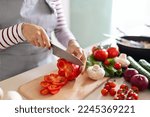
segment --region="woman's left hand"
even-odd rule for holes
[[[67,51],[75,56],[82,61],[84,65],[81,67],[82,71],[86,70],[85,69],[86,61],[86,56],[84,51],[80,46],[77,41],[73,40],[70,40],[68,43]]]

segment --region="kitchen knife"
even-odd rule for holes
[[[53,54],[57,56],[58,57],[66,59],[68,61],[69,61],[74,64],[82,66],[83,64],[83,62],[73,55],[64,50],[52,43],[51,42],[52,50]]]

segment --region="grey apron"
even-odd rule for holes
[[[21,22],[24,22],[33,23],[41,26],[45,29],[49,36],[56,26],[56,21],[57,23],[56,16],[56,12],[51,6],[51,0],[0,0],[0,29],[3,29]],[[36,47],[26,42],[25,42],[18,44],[1,51],[0,52],[0,80],[3,80],[10,77],[38,66],[46,63],[50,56],[50,52],[49,50]],[[54,13],[52,13],[52,10],[54,10]]]

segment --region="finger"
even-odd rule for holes
[[[43,40],[41,36],[41,33],[39,32],[37,33],[36,34],[36,38],[38,42],[40,45],[40,47],[45,47]]]
[[[87,60],[84,50],[82,50],[82,56],[80,60],[83,62],[82,70],[81,72],[82,74],[85,70],[86,66],[86,60]]]
[[[36,46],[35,42],[34,41],[30,41],[31,44],[35,46]]]
[[[82,56],[82,49],[79,47],[77,47],[74,52],[75,56],[80,59]]]
[[[35,45],[39,47],[40,47],[40,45],[37,39],[35,40],[34,41]]]
[[[45,30],[42,29],[42,38],[44,41],[47,48],[50,48],[51,47],[50,40],[48,36],[45,31]]]

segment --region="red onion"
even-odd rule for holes
[[[142,91],[148,88],[149,82],[147,77],[143,75],[139,74],[137,74],[131,77],[133,78],[130,79],[130,83],[133,85],[138,87],[140,91],[141,90]]]
[[[139,73],[138,72],[136,69],[132,68],[127,68],[124,73],[123,75],[125,80],[129,82],[130,82],[131,77]]]

